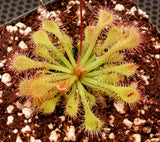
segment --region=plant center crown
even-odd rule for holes
[[[82,67],[77,65],[73,70],[73,73],[72,74],[77,76],[78,80],[79,81],[83,79],[87,73],[87,71],[83,68]]]

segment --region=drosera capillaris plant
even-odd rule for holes
[[[102,129],[104,123],[92,112],[91,107],[96,104],[96,99],[91,90],[95,90],[99,92],[98,95],[103,97],[108,96],[112,97],[118,100],[124,101],[129,104],[137,102],[140,96],[139,92],[136,89],[129,86],[119,86],[117,83],[125,77],[129,77],[135,74],[137,67],[134,63],[122,63],[124,56],[120,54],[120,51],[134,48],[140,44],[140,36],[135,27],[128,28],[124,31],[120,28],[113,25],[114,17],[110,11],[104,10],[99,13],[96,26],[87,26],[84,31],[85,38],[83,41],[82,32],[83,32],[82,25],[82,1],[80,1],[81,25],[81,32],[80,45],[78,42],[77,48],[79,52],[78,57],[76,57],[74,52],[71,38],[67,35],[63,33],[56,22],[52,20],[44,20],[40,29],[33,34],[33,40],[35,44],[35,53],[41,58],[45,60],[45,62],[35,61],[23,55],[18,55],[13,62],[13,67],[19,71],[25,71],[31,69],[38,69],[31,79],[24,79],[19,85],[20,93],[25,96],[32,98],[33,105],[43,112],[49,114],[53,112],[58,101],[62,98],[66,100],[66,107],[65,107],[67,114],[71,117],[76,117],[78,112],[80,102],[82,102],[84,110],[84,123],[86,130],[94,132]],[[97,44],[97,41],[103,29],[107,27],[107,26],[111,28],[107,31],[107,38],[101,44]],[[51,34],[55,36],[59,39],[60,44],[55,45],[52,41],[52,37]]]

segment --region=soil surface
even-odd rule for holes
[[[16,21],[0,28],[0,34],[0,105],[0,142],[45,142],[52,141],[61,142],[66,141],[89,142],[95,141],[108,142],[160,142],[160,65],[160,36],[156,29],[156,27],[149,22],[148,17],[144,11],[138,9],[136,3],[125,0],[85,0],[83,7],[83,26],[85,27],[90,24],[94,25],[93,19],[97,19],[97,15],[100,10],[106,9],[112,12],[115,16],[115,20],[113,24],[123,27],[136,27],[141,37],[141,42],[139,46],[131,50],[124,51],[126,61],[133,62],[139,66],[138,70],[134,76],[126,80],[131,84],[136,85],[142,96],[136,104],[130,105],[116,101],[111,98],[105,97],[105,104],[99,103],[91,110],[104,121],[104,127],[100,132],[92,133],[88,133],[83,127],[83,111],[80,111],[79,115],[75,120],[64,115],[65,103],[62,99],[57,106],[55,112],[49,115],[45,115],[33,108],[31,102],[24,97],[21,97],[18,87],[19,82],[24,78],[33,76],[35,71],[33,70],[25,72],[16,72],[12,66],[12,61],[17,54],[24,54],[32,58],[37,59],[34,52],[34,45],[31,39],[33,32],[39,29],[41,22],[45,19],[52,19],[56,21],[64,32],[66,32],[72,39],[75,46],[80,37],[79,8],[79,1],[63,0],[57,0],[59,1],[48,6],[47,7],[47,12],[43,7],[34,12],[21,18],[20,21]]]

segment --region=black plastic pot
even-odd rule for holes
[[[37,2],[36,4],[38,5],[34,6],[34,5],[28,9],[32,9],[28,11],[27,11],[22,14],[18,15],[18,16],[8,21],[7,21],[7,19],[4,19],[4,21],[6,21],[8,22],[6,22],[1,25],[0,25],[0,27],[4,26],[2,25],[7,25],[13,23],[11,24],[15,23],[21,19],[25,16],[26,16],[35,11],[39,8],[42,7],[42,3],[40,6]],[[58,0],[44,0],[45,7],[46,6],[47,6],[52,3],[56,2]],[[1,20],[3,16],[5,17],[7,18],[9,14],[10,13],[1,13],[4,15],[2,16],[1,14],[0,23],[1,24],[3,22]],[[10,6],[8,6],[12,11],[12,9],[15,10],[14,13],[18,14],[18,11],[17,13],[15,12],[19,10],[15,9],[13,9],[11,3]],[[25,1],[24,2],[24,3],[23,2],[21,3],[18,4],[25,4],[28,3],[26,2],[31,0],[29,0]],[[21,6],[16,5],[16,8],[23,8]],[[15,1],[15,4],[17,0],[12,0]],[[0,0],[0,4],[1,4],[1,0]],[[18,0],[21,1],[23,0]],[[33,0],[36,1],[38,0]],[[23,9],[21,10],[24,11]],[[7,0],[9,1],[11,0]]]
[[[149,20],[150,18],[151,23],[153,23],[157,28],[158,29],[160,30],[160,0],[131,0],[137,2],[138,7],[145,11],[149,16]]]

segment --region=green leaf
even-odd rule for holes
[[[119,99],[120,98],[124,101],[128,103],[134,103],[139,100],[140,95],[137,90],[131,87],[119,87],[111,85],[104,83],[101,82],[95,79],[88,78],[84,78],[81,82],[87,86],[93,88],[93,89],[97,89],[101,91],[103,90],[108,95],[115,98],[115,99]]]
[[[25,71],[26,70],[35,68],[39,68],[43,67],[43,64],[41,62],[37,62],[23,55],[20,55],[16,57],[13,62],[13,66],[16,70],[21,71]]]
[[[85,126],[87,130],[92,131],[98,131],[102,128],[103,124],[92,112],[87,104],[84,104],[85,116]]]
[[[86,65],[86,66],[90,64],[96,60],[96,55],[93,55],[93,56],[89,58],[85,65]]]
[[[39,45],[38,44],[35,48],[35,50],[36,54],[45,59],[51,62],[55,62],[55,61],[51,55],[50,54],[47,48],[47,47]]]
[[[127,103],[134,103],[138,101],[140,96],[140,95],[137,90],[131,87],[122,87],[108,86],[108,89],[110,89],[119,95],[121,99]]]
[[[38,31],[33,34],[33,39],[36,44],[39,44],[47,47],[53,51],[57,58],[59,58],[67,67],[72,68],[71,64],[69,62],[65,57],[57,48],[53,46],[52,42],[50,40],[46,31],[41,31],[43,30],[39,31]]]
[[[85,92],[86,92],[83,86],[80,82],[77,83],[79,91],[81,97],[85,112],[85,126],[87,130],[92,131],[97,131],[101,129],[103,125],[103,123],[94,115],[90,109],[89,104],[86,97],[85,96]]]
[[[50,48],[53,49],[53,45],[48,36],[47,32],[43,31],[39,31],[41,30],[38,31],[33,34],[33,39],[36,44],[40,44]]]
[[[54,89],[53,91],[48,91],[50,92],[45,95],[46,96],[38,97],[33,98],[33,103],[34,107],[36,107],[40,108],[42,104],[46,101],[52,100],[57,94],[58,92],[57,93]],[[33,97],[33,96],[32,95],[32,97]]]
[[[86,101],[88,101],[90,105],[95,105],[96,104],[96,100],[95,96],[86,91],[86,97],[88,100]]]
[[[38,62],[31,59],[23,55],[20,55],[16,57],[13,62],[13,66],[16,70],[21,71],[23,71],[36,68],[42,68],[51,69],[55,69],[59,71],[70,73],[71,71],[71,70],[61,65],[55,65],[43,62]]]
[[[113,15],[109,12],[108,11],[104,11],[99,14],[97,27],[96,29],[91,26],[88,26],[85,31],[85,35],[86,41],[89,41],[90,43],[88,48],[86,52],[81,61],[82,66],[84,66],[91,54],[95,45],[97,39],[103,28],[104,28],[111,23],[112,23],[113,19]]]
[[[120,98],[116,96],[118,95],[113,91],[112,90],[107,88],[107,87],[104,86],[108,85],[104,82],[99,82],[101,81],[97,79],[97,80],[89,78],[84,78],[81,82],[86,86],[98,91],[102,96],[109,95],[107,96],[114,97],[116,99]]]
[[[40,107],[41,103],[40,99],[36,98],[35,99],[34,97],[33,102],[34,107]]]
[[[52,113],[54,110],[59,99],[60,99],[60,95],[57,96],[57,97],[50,100],[44,101],[44,102],[40,107],[40,108],[43,112],[44,113]]]
[[[87,74],[88,77],[92,77],[97,75],[101,75],[111,73],[118,73],[122,75],[129,76],[130,76],[134,75],[138,67],[134,64],[132,63],[125,63],[127,64],[118,65],[120,66],[107,65],[104,67],[96,71],[93,71]]]
[[[76,116],[78,112],[79,101],[79,97],[78,93],[76,98],[76,86],[75,84],[72,88],[72,90],[68,96],[66,97],[68,97],[66,106],[66,110],[67,114],[71,117],[75,117]]]
[[[61,39],[59,39],[62,44],[62,45],[64,48],[70,61],[75,68],[76,65],[76,61],[75,61],[72,49],[72,44],[71,40],[67,35],[63,34]]]
[[[61,33],[61,32],[57,23],[52,20],[47,20],[45,21],[44,21],[42,25],[43,29],[57,36],[64,47],[64,48],[68,47],[71,51],[72,47],[72,43],[70,38],[66,35]]]
[[[20,90],[20,92],[24,95],[28,96],[32,96],[34,98],[38,98],[45,97],[49,92],[49,91],[55,87],[55,83],[51,83],[49,82],[53,79],[47,76],[44,77],[38,78],[27,80],[22,81],[19,86]]]
[[[98,19],[97,29],[103,30],[102,29],[104,28],[108,25],[112,23],[113,21],[113,17],[112,13],[107,11],[102,11],[104,12],[100,12]]]
[[[135,48],[140,42],[140,39],[139,34],[136,29],[132,28],[131,28],[127,30],[126,30],[124,34],[122,36],[120,40],[108,51],[110,56],[112,54],[114,53],[122,50]]]
[[[62,35],[59,28],[58,24],[52,20],[47,20],[43,22],[42,25],[43,29],[46,31],[51,33],[55,35],[59,38],[61,39],[62,37]]]
[[[124,57],[122,54],[116,53],[112,55],[105,61],[108,63],[118,62],[122,60]]]
[[[57,23],[51,20],[47,20],[45,21],[44,21],[42,25],[43,29],[57,36],[59,39],[67,54],[73,66],[77,65],[76,64],[73,56],[72,49],[72,43],[70,38],[66,35],[61,33],[59,27]]]
[[[93,40],[93,36],[95,35],[95,29],[96,31],[95,27],[91,26],[87,26],[85,29],[85,40],[88,44],[89,43]]]
[[[126,76],[130,76],[134,74],[135,74],[137,67],[135,64],[131,63],[125,63],[127,64],[123,64],[118,66],[112,67],[112,66],[107,68],[106,71],[107,72],[112,72],[119,73]]]
[[[64,34],[62,35],[62,39],[60,39],[60,41],[62,44],[65,49],[67,47],[71,52],[72,50],[72,42],[70,37]]]
[[[111,85],[116,85],[123,77],[120,75],[113,73],[109,74],[103,75],[98,75],[97,78],[98,80],[102,80],[101,81]]]
[[[122,32],[120,28],[116,27],[114,27],[110,29],[108,33],[107,38],[104,43],[103,46],[104,47],[106,48],[109,47],[109,46],[114,44],[118,42],[122,36]]]
[[[105,77],[106,80],[105,81],[106,83],[112,85],[116,85],[122,78],[123,80],[123,77],[117,74],[113,73],[109,74],[108,73]]]

